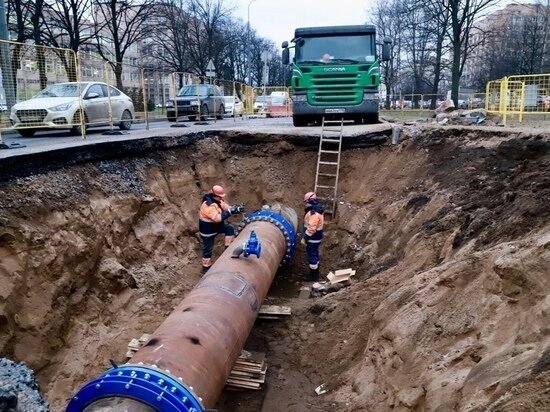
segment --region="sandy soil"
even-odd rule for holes
[[[538,131],[505,136],[489,130],[466,128],[407,127],[401,145],[346,149],[343,153],[337,218],[329,222],[322,257],[322,273],[351,266],[358,271],[352,286],[323,297],[302,300],[297,295],[306,266],[301,247],[291,265],[281,271],[271,291],[270,302],[292,306],[294,315],[288,321],[257,323],[246,348],[266,352],[270,366],[264,391],[223,394],[218,406],[221,411],[390,411],[513,411],[550,410],[550,220],[550,137]],[[196,215],[201,194],[215,183],[225,184],[231,201],[244,202],[250,210],[275,201],[300,209],[301,195],[313,187],[317,145],[271,135],[266,138],[233,133],[200,139],[186,147],[154,152],[143,157],[97,161],[7,180],[0,187],[0,347],[2,356],[27,363],[36,372],[44,395],[54,412],[60,410],[79,386],[110,366],[109,359],[123,360],[128,340],[154,330],[200,278]],[[313,389],[324,382],[330,392],[318,397]]]

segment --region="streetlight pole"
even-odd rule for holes
[[[246,48],[247,46],[246,61],[246,74],[248,82],[252,85],[250,71],[250,54],[251,49],[250,45],[251,41],[250,34],[250,6],[257,0],[251,0],[248,5],[247,22],[247,43]]]

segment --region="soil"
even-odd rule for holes
[[[216,407],[221,411],[249,412],[288,411],[550,411],[550,135],[537,130],[508,133],[479,128],[405,127],[400,144],[392,146],[382,140],[347,143],[342,154],[337,216],[327,223],[320,273],[350,267],[358,271],[350,286],[317,298],[298,297],[307,268],[303,247],[299,247],[293,262],[279,272],[268,297],[269,303],[291,306],[293,315],[285,321],[258,321],[245,348],[265,352],[269,366],[266,387],[259,392],[225,392]],[[255,136],[235,132],[195,137],[176,147],[157,148],[137,156],[116,155],[46,168],[19,168],[17,174],[6,175],[0,184],[0,354],[33,369],[52,411],[61,411],[78,388],[110,366],[109,359],[122,363],[129,340],[154,330],[200,278],[200,250],[196,218],[200,197],[214,184],[224,184],[231,202],[245,203],[248,211],[276,201],[301,210],[301,196],[313,188],[318,141],[273,135]],[[317,396],[315,388],[324,383],[329,392]],[[223,250],[218,242],[215,257]]]

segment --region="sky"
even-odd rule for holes
[[[278,47],[284,41],[290,41],[293,37],[294,29],[298,27],[308,27],[338,25],[344,25],[365,24],[367,19],[367,5],[374,2],[366,0],[254,0],[251,4],[249,0],[227,0],[226,5],[234,4],[234,15],[242,19],[246,24],[248,15],[248,6],[250,3],[250,26],[262,37],[273,40]]]
[[[278,47],[284,41],[293,39],[294,29],[298,27],[305,27],[364,24],[373,22],[367,21],[367,14],[375,4],[375,0],[227,0],[223,3],[232,8],[234,15],[240,18],[246,23],[248,18],[248,9],[250,13],[250,25],[260,36],[273,40]],[[497,8],[503,7],[514,0],[501,0],[498,4]]]

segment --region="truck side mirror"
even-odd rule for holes
[[[288,65],[289,63],[289,50],[288,48],[284,48],[282,52],[282,62],[284,65]]]
[[[388,37],[385,37],[383,41],[382,50],[382,61],[389,61],[391,58],[391,49],[392,39]]]
[[[288,41],[283,41],[282,46],[283,49],[289,48],[288,47],[289,44]]]

